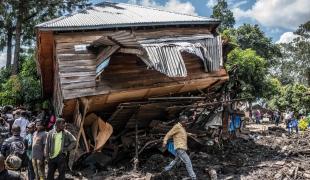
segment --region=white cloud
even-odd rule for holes
[[[231,4],[233,8],[237,8],[243,5],[248,3],[247,0],[243,0],[243,1],[236,2]]]
[[[297,35],[292,32],[286,32],[282,34],[280,38],[276,43],[287,43],[291,42],[296,38],[299,36]]]
[[[208,0],[207,5],[206,3],[207,7],[212,8],[217,4],[217,0]]]
[[[239,20],[242,18],[252,18],[256,20],[263,25],[267,27],[276,27],[290,29],[295,29],[301,24],[305,22],[310,19],[310,12],[308,7],[310,7],[310,0],[257,0],[249,10],[243,10],[237,7],[232,10],[236,19]]]
[[[188,2],[181,2],[178,0],[169,0],[163,5],[162,5],[158,3],[154,0],[144,0],[140,1],[134,0],[129,0],[128,3],[135,4],[139,4],[143,6],[154,7],[156,8],[165,10],[170,11],[182,13],[184,14],[197,15],[195,7],[193,6],[191,2],[187,1]]]

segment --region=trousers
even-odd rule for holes
[[[58,179],[61,180],[65,180],[66,164],[67,166],[66,158],[65,154],[59,154],[58,156],[54,158],[49,160],[48,163],[48,173],[47,180],[54,180],[54,177],[56,169],[58,170],[59,174]]]
[[[175,159],[171,162],[170,163],[169,165],[164,168],[165,171],[169,171],[174,167],[177,162],[181,161],[185,164],[186,168],[187,171],[189,175],[192,180],[196,180],[197,178],[195,172],[193,170],[192,164],[190,159],[185,150],[181,149],[176,149],[176,155]]]

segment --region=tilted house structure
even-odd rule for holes
[[[216,34],[216,28],[220,22],[215,19],[169,12],[151,8],[119,3],[109,3],[105,2],[88,8],[41,24],[37,25],[37,66],[42,78],[44,97],[51,97],[57,114],[63,116],[68,120],[75,120],[79,126],[84,123],[86,113],[97,112],[103,112],[103,116],[110,121],[114,129],[126,126],[118,123],[130,118],[137,109],[133,108],[119,108],[120,103],[135,101],[140,101],[144,99],[200,90],[225,81],[229,78],[223,66],[221,38]],[[140,108],[141,112],[155,112],[155,107],[163,107],[163,104],[151,105],[147,104]],[[141,121],[152,118],[144,114],[139,116]]]

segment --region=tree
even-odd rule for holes
[[[52,0],[54,1],[46,0],[42,0],[38,1],[34,0],[22,0],[24,1],[16,0],[2,0],[0,11],[7,10],[11,13],[0,13],[0,19],[4,21],[0,24],[3,29],[1,35],[0,42],[7,42],[8,50],[8,55],[10,56],[9,50],[12,50],[9,47],[9,41],[10,33],[15,33],[15,37],[14,40],[15,44],[15,48],[12,73],[17,75],[19,65],[18,65],[21,48],[22,43],[26,43],[31,44],[31,42],[35,36],[34,25],[40,23],[40,22],[49,20],[64,13],[70,12],[74,9],[84,7],[87,1],[88,0]],[[6,63],[9,64],[9,62]]]
[[[12,55],[12,51],[13,31],[13,26],[11,17],[14,16],[13,8],[10,8],[9,3],[5,0],[3,0],[1,4],[0,5],[0,51],[1,51],[6,47],[7,49],[7,53],[6,68],[10,68],[11,66]]]
[[[263,89],[266,83],[265,79],[267,72],[267,63],[265,59],[257,55],[255,51],[250,49],[243,50],[239,48],[236,48],[228,54],[228,60],[226,63],[226,67],[229,72],[230,78],[230,86],[232,90],[240,89],[236,96],[243,97],[248,97],[250,96],[260,98],[263,94]]]
[[[20,59],[21,65],[21,70],[19,74],[9,77],[9,72],[8,74],[7,69],[3,68],[0,72],[0,78],[1,82],[0,89],[0,101],[1,105],[19,105],[23,104],[26,105],[33,106],[35,102],[41,102],[41,91],[40,78],[37,76],[35,59],[33,50],[30,50],[30,52],[21,55]]]
[[[282,52],[282,57],[277,58],[274,65],[271,69],[271,73],[275,76],[277,76],[283,84],[288,84],[296,82],[306,85],[310,86],[310,20],[308,22],[299,26],[295,33],[299,36],[292,41],[293,42],[280,44],[281,54]]]
[[[213,14],[211,16],[212,18],[216,18],[221,20],[221,24],[219,28],[220,33],[221,32],[226,29],[229,28],[233,28],[235,21],[232,11],[231,12],[228,8],[228,5],[226,1],[227,0],[218,0],[218,2],[213,8]]]
[[[227,34],[233,38],[236,44],[238,44],[241,49],[247,49],[249,48],[255,51],[256,51],[257,55],[261,56],[262,57],[268,61],[269,65],[273,64],[276,57],[281,57],[281,52],[279,46],[273,43],[271,38],[267,37],[263,31],[262,31],[258,25],[244,24],[243,25],[239,27],[236,29],[226,29],[223,33],[223,34]]]

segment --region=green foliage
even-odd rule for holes
[[[10,69],[8,68],[2,67],[0,70],[0,84],[4,83],[9,79],[10,75]]]
[[[17,105],[21,104],[22,99],[21,92],[21,84],[20,80],[18,76],[11,76],[2,86],[0,96],[0,101],[2,105]]]
[[[301,112],[303,113],[310,112],[310,97],[305,94],[310,91],[310,89],[305,86],[301,84],[290,84],[288,85],[277,87],[280,88],[279,93],[266,99],[267,101],[268,106],[272,109],[279,109],[283,111],[289,108],[296,112]]]
[[[266,64],[266,60],[257,55],[256,52],[250,49],[243,50],[239,48],[236,48],[228,54],[228,62],[226,63],[226,67],[229,72],[231,77],[234,76],[234,78],[231,78],[232,83],[239,81],[241,86],[242,92],[238,96],[245,97],[251,96],[258,97],[263,93],[263,87],[265,83],[265,79],[267,71]]]
[[[272,38],[266,37],[266,36],[264,32],[262,31],[258,25],[244,24],[243,25],[239,27],[236,29],[228,29],[224,31],[233,41],[235,43],[242,49],[249,49],[249,48],[255,51],[256,51],[257,55],[258,55],[266,59],[270,65],[271,64],[274,63],[273,60],[276,57],[281,57],[281,52],[279,46],[274,44],[271,39]]]
[[[29,104],[36,101],[40,99],[41,95],[41,90],[40,83],[39,79],[37,75],[35,59],[33,54],[30,55],[25,57],[25,59],[22,65],[21,72],[19,73],[19,77],[21,81],[22,86],[22,90],[21,90],[23,98],[23,102],[27,104]]]
[[[21,57],[22,59],[21,72],[17,75],[9,77],[9,72],[4,67],[0,72],[0,77],[4,77],[1,80],[1,86],[0,101],[1,105],[20,105],[22,104],[30,106],[41,100],[41,89],[39,77],[37,76],[35,59],[34,58],[34,54],[29,54]]]
[[[220,33],[221,32],[226,29],[229,28],[233,28],[235,21],[232,11],[228,9],[228,5],[226,0],[218,0],[218,2],[213,8],[213,15],[212,13],[211,17],[216,18],[221,20],[221,24],[219,28]]]
[[[282,56],[277,58],[274,65],[271,68],[271,72],[274,76],[278,77],[280,81],[284,84],[290,84],[296,82],[306,85],[310,86],[310,26],[310,21],[300,26],[296,31],[299,36],[295,38],[291,43],[280,44]]]
[[[50,20],[64,14],[72,11],[86,6],[88,1],[86,0],[21,0],[2,0],[0,4],[0,50],[7,46],[10,38],[7,38],[14,36],[15,48],[16,53],[14,57],[14,64],[12,69],[12,73],[18,70],[19,60],[19,54],[21,54],[22,50],[20,50],[21,45],[30,46],[34,44],[35,32],[34,26],[42,22]],[[16,42],[21,42],[21,44]]]

